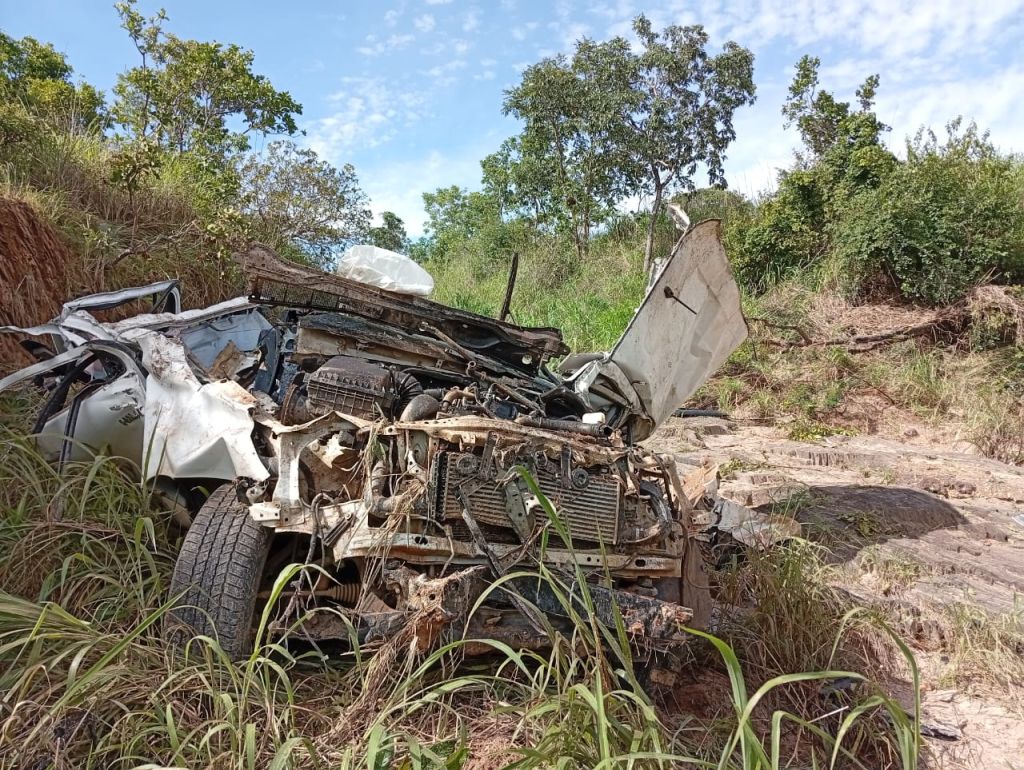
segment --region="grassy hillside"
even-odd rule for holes
[[[74,259],[72,267],[77,277],[69,289],[75,294],[149,282],[167,277],[181,277],[188,285],[187,300],[194,306],[209,304],[235,292],[239,286],[237,275],[231,271],[229,253],[233,243],[230,231],[218,228],[217,219],[205,205],[202,184],[187,159],[169,160],[159,174],[126,188],[114,180],[122,157],[108,141],[92,133],[65,133],[44,127],[29,143],[7,148],[0,184],[0,196],[28,203],[43,220],[58,230]]]
[[[609,349],[619,336],[643,297],[647,277],[642,273],[644,224],[626,219],[618,228],[593,240],[588,261],[581,265],[575,262],[571,244],[564,240],[536,235],[518,244],[520,263],[511,309],[513,320],[521,325],[552,326],[563,330],[567,343],[576,352]],[[506,290],[510,260],[509,252],[481,254],[467,251],[446,259],[427,260],[425,266],[436,278],[435,298],[439,301],[487,315],[496,315],[500,309]],[[667,226],[659,244],[663,251],[670,249],[674,233]]]
[[[0,768],[98,767],[333,768],[660,768],[689,766],[758,770],[786,767],[917,768],[922,740],[914,724],[919,677],[912,652],[885,624],[900,617],[856,604],[824,547],[800,540],[762,555],[735,551],[710,579],[725,606],[718,638],[695,638],[676,684],[660,683],[632,658],[624,632],[579,616],[570,638],[558,636],[544,655],[499,648],[483,660],[466,660],[461,641],[419,657],[398,639],[380,649],[324,650],[270,636],[266,616],[253,655],[237,665],[210,638],[193,639],[186,657],[169,648],[159,630],[172,601],[166,590],[182,533],[158,501],[109,457],[69,464],[61,475],[41,459],[26,436],[37,395],[26,390],[0,407]],[[693,220],[722,218],[725,243],[743,292],[751,337],[690,403],[724,409],[741,420],[778,425],[791,439],[813,443],[851,434],[901,436],[926,430],[933,443],[1024,464],[1024,163],[995,149],[977,129],[955,123],[944,141],[925,132],[898,154],[882,142],[883,125],[869,108],[827,100],[791,106],[806,144],[773,193],[755,201],[718,189],[678,195]],[[325,266],[352,237],[369,237],[367,205],[350,168],[333,169],[294,145],[258,157],[248,153],[245,135],[188,121],[189,110],[145,112],[149,99],[128,99],[107,109],[100,94],[71,80],[71,69],[51,47],[1,37],[0,206],[0,323],[29,324],[48,320],[64,297],[172,277],[183,279],[187,306],[203,306],[237,293],[243,283],[229,255],[252,239],[267,241],[291,258]],[[574,351],[607,350],[622,332],[644,293],[643,253],[651,215],[602,215],[583,251],[552,213],[510,208],[494,191],[446,189],[425,195],[431,219],[427,236],[411,248],[437,279],[436,300],[493,316],[502,302],[512,252],[522,257],[511,313],[519,324],[560,327]],[[205,97],[206,76],[225,51],[235,57],[230,71],[248,88],[253,82],[244,51],[177,39],[157,29],[148,39],[174,67],[126,73],[121,82],[131,94],[157,80],[187,103]],[[1017,620],[1003,628],[971,615],[949,634],[942,651],[970,649],[987,671],[1016,672],[1022,638]],[[264,81],[254,80],[267,122],[253,132],[290,133],[297,104]],[[655,254],[667,255],[678,234],[664,214],[654,217]],[[888,694],[895,678],[913,695],[900,706]],[[299,567],[286,568],[274,590],[286,592]],[[131,17],[128,30],[158,22]],[[0,369],[16,364],[7,346]],[[404,242],[398,226],[382,234]]]

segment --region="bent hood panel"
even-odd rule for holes
[[[733,278],[720,236],[720,221],[710,220],[697,225],[683,237],[608,358],[628,377],[646,413],[655,426],[660,425],[698,389],[725,361],[747,336],[747,328],[742,314],[739,290]]]

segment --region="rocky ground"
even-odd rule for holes
[[[945,738],[928,738],[931,768],[1024,768],[1024,684],[999,675],[999,655],[1019,660],[1024,618],[1024,470],[987,459],[949,433],[907,419],[891,422],[873,436],[832,436],[810,443],[788,440],[785,427],[704,418],[673,420],[649,441],[652,447],[691,463],[718,463],[722,476],[721,495],[751,507],[797,518],[806,537],[827,544],[842,587],[858,603],[883,608],[915,652],[922,670],[923,723],[935,727]],[[892,690],[906,699],[911,691],[906,682],[894,675]]]

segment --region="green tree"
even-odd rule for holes
[[[547,156],[521,152],[521,137],[511,137],[503,142],[498,151],[484,158],[481,163],[483,188],[502,217],[520,216],[527,218],[537,227],[544,227],[548,222],[550,212],[559,210],[550,183],[550,168]]]
[[[382,225],[370,228],[368,232],[368,239],[374,246],[405,254],[409,249],[410,243],[403,220],[394,213],[386,210],[382,215]]]
[[[626,196],[640,194],[652,197],[651,212],[645,248],[645,268],[651,262],[657,218],[668,193],[693,188],[692,178],[699,166],[706,166],[711,183],[724,185],[723,164],[727,147],[736,136],[732,123],[736,108],[754,101],[753,54],[730,41],[717,56],[707,53],[708,37],[701,26],[670,26],[658,33],[642,14],[633,23],[643,49],[637,52],[621,36],[600,44],[585,38],[578,41],[572,59],[561,56],[544,60],[526,70],[519,86],[507,92],[504,110],[525,122],[523,132],[484,161],[485,181],[502,202],[531,213],[540,224],[550,220],[572,234],[579,257],[585,258],[592,226],[605,220]]]
[[[73,69],[62,53],[56,51],[52,45],[41,43],[30,36],[18,40],[0,32],[0,97],[2,97],[4,118],[0,119],[0,143],[22,138],[23,131],[15,127],[19,125],[29,131],[27,122],[18,119],[17,110],[25,117],[39,117],[56,128],[71,132],[86,130],[101,130],[106,124],[107,118],[102,94],[88,83],[72,83]]]
[[[724,163],[727,148],[735,138],[733,117],[737,109],[754,101],[753,53],[732,41],[726,42],[720,54],[710,55],[707,50],[709,38],[702,26],[668,26],[659,33],[654,30],[649,20],[641,15],[633,23],[643,48],[638,54],[625,53],[635,58],[635,73],[629,97],[620,116],[625,129],[620,136],[630,160],[636,191],[651,196],[651,214],[645,247],[644,269],[650,269],[656,222],[666,195],[678,190],[694,190],[693,177],[699,165],[705,166],[711,185],[725,186]],[[622,57],[620,45],[610,64]]]
[[[693,224],[709,219],[720,219],[727,225],[730,221],[750,216],[754,210],[754,204],[741,194],[730,190],[714,187],[705,187],[674,196],[673,200],[681,205],[688,215]]]
[[[787,275],[824,266],[834,254],[836,229],[855,199],[864,192],[879,188],[897,166],[896,158],[885,146],[882,138],[887,128],[874,111],[874,99],[879,80],[877,75],[869,76],[856,91],[857,107],[840,100],[819,86],[820,59],[804,56],[797,64],[788,97],[781,110],[788,126],[796,126],[804,146],[796,155],[794,166],[780,174],[778,191],[762,203],[742,238],[737,239],[740,247],[733,260],[743,282],[755,290],[762,290]]]
[[[370,221],[367,197],[359,186],[355,169],[349,163],[339,169],[320,159],[313,150],[298,147],[291,140],[270,143],[262,155],[250,154],[239,166],[241,211],[252,218],[252,235],[288,257],[322,267],[330,267],[339,251],[366,236]]]
[[[428,217],[425,227],[425,233],[429,246],[429,258],[443,260],[449,259],[463,243],[483,236],[486,231],[501,224],[499,208],[495,199],[485,192],[468,192],[463,188],[454,185],[423,194],[424,206]]]
[[[218,159],[249,149],[249,135],[294,134],[297,130],[294,116],[301,113],[301,107],[288,92],[276,90],[266,77],[252,72],[253,53],[236,45],[182,39],[162,29],[167,17],[163,9],[147,20],[135,7],[136,0],[127,0],[116,4],[122,23],[143,59],[141,65],[121,74],[114,89],[116,99],[112,111],[115,122],[136,139],[152,139],[162,146],[178,152],[198,151]]]
[[[582,76],[565,56],[545,59],[526,69],[520,84],[506,93],[503,111],[524,121],[522,133],[484,161],[485,171],[491,171],[490,188],[498,191],[503,204],[518,209],[531,209],[538,224],[549,224],[570,235],[579,258],[586,259],[592,227],[606,219],[614,210],[615,204],[628,193],[622,162],[616,162],[620,148],[604,134],[600,124],[613,114],[605,108],[607,102],[621,100],[622,94],[602,94],[598,85]]]

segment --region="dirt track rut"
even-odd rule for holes
[[[808,537],[826,543],[848,581],[843,587],[864,603],[885,603],[904,610],[907,622],[901,629],[915,648],[925,677],[923,700],[926,719],[961,728],[963,739],[953,742],[931,741],[932,767],[1024,770],[1024,683],[997,689],[983,683],[951,689],[944,680],[943,635],[951,632],[939,619],[951,605],[984,611],[995,617],[1021,617],[1024,592],[1024,470],[968,452],[955,451],[938,438],[912,430],[910,440],[869,436],[833,436],[810,444],[787,439],[782,428],[709,419],[674,419],[646,443],[689,463],[718,463],[725,472],[721,492],[746,505],[794,514]],[[889,564],[902,576],[896,581],[879,579],[879,564]]]

